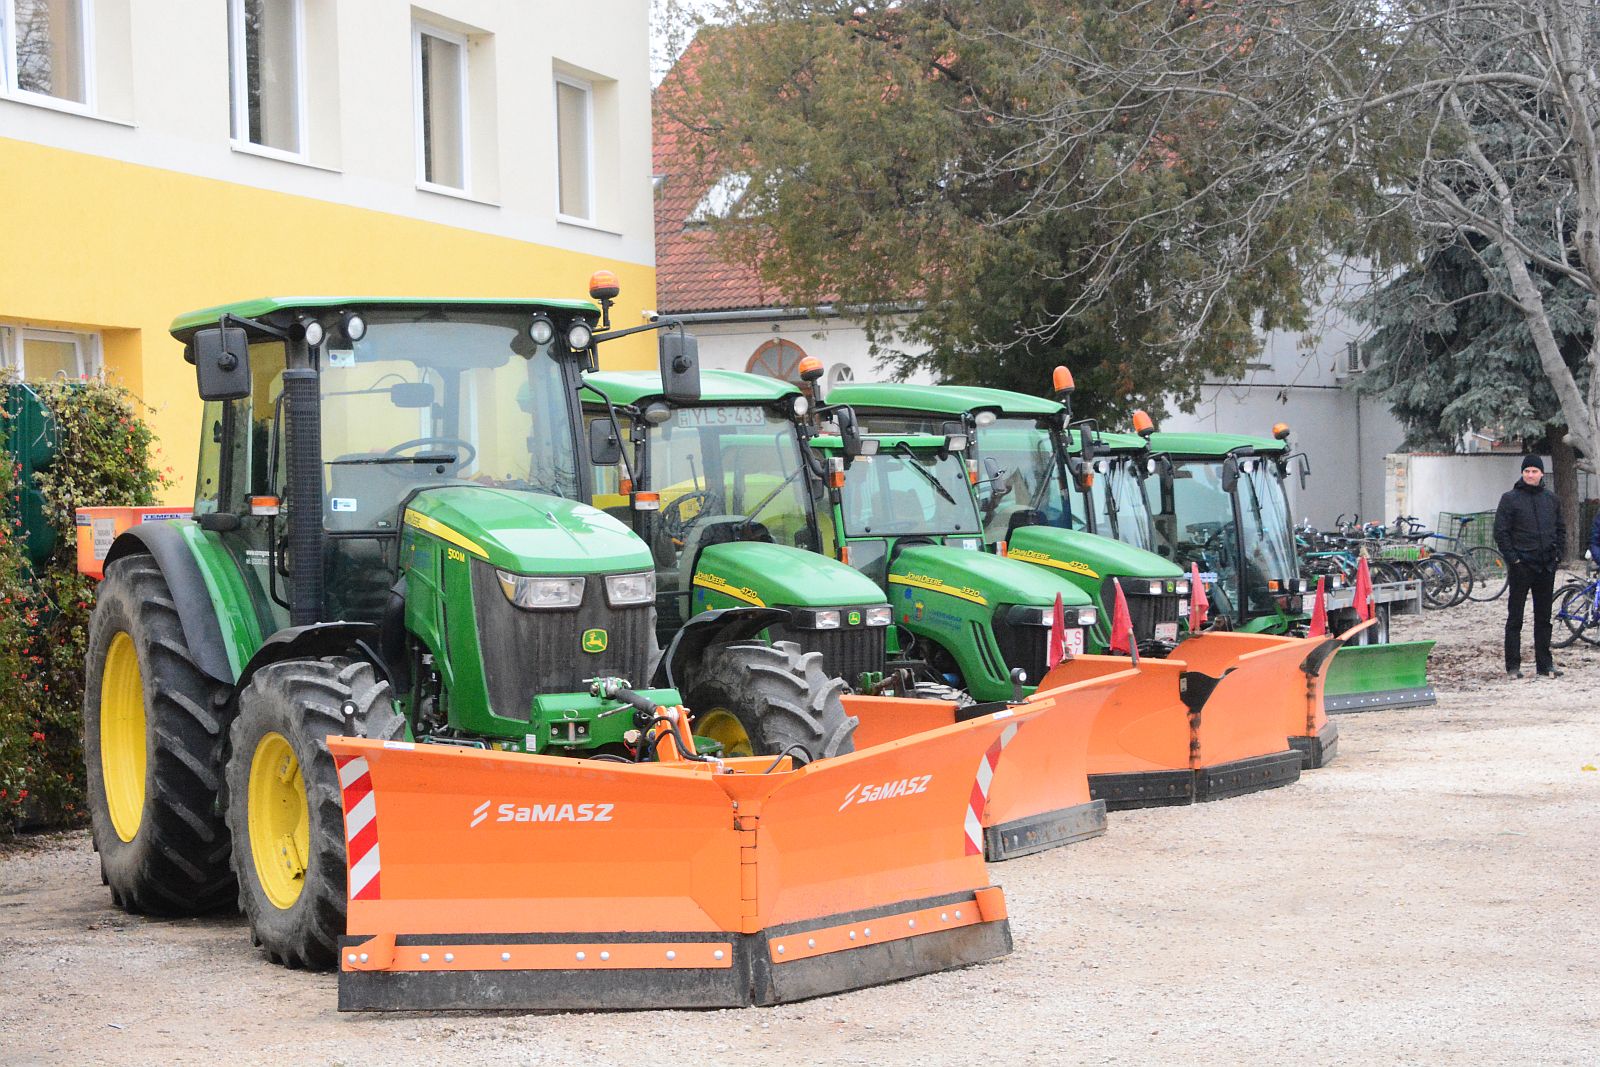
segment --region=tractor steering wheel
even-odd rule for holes
[[[391,447],[385,451],[384,456],[397,456],[411,449],[420,449],[427,445],[449,446],[456,454],[456,465],[461,468],[469,467],[477,455],[477,448],[466,440],[455,437],[439,435],[421,437],[408,440]]]
[[[712,506],[719,500],[715,493],[705,490],[698,490],[681,495],[662,507],[659,513],[663,531],[675,544],[682,545],[690,528],[707,515],[713,513]],[[691,502],[698,504],[698,509],[692,517],[685,517],[684,507]]]

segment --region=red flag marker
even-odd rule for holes
[[[1319,637],[1327,634],[1327,615],[1325,597],[1325,577],[1318,576],[1314,604],[1307,637]]]
[[[1137,665],[1137,650],[1134,638],[1130,610],[1119,579],[1113,578],[1115,596],[1113,617],[1111,623],[1109,648],[1111,652],[1130,655]]]
[[[1058,593],[1055,600],[1049,636],[1047,652],[1047,669],[1052,669],[1066,658],[1066,645],[1063,597]]]
[[[1208,597],[1196,562],[1191,562],[1191,608],[1189,622],[1190,632],[1196,632],[1203,628],[1207,622],[1209,611]]]
[[[1359,619],[1365,621],[1373,618],[1373,587],[1367,560],[1365,556],[1359,557],[1355,586],[1355,605]]]

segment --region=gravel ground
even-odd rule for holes
[[[1199,807],[1114,814],[1106,837],[993,868],[1008,895],[1017,947],[1013,956],[986,965],[777,1009],[613,1015],[340,1016],[332,976],[285,971],[259,960],[237,918],[154,922],[112,909],[85,833],[37,839],[0,856],[0,1063],[371,1064],[435,1061],[494,1064],[636,1063],[644,1057],[715,1063],[1124,1062],[1188,1059],[1216,1062],[1600,1062],[1600,940],[1595,856],[1600,810],[1600,763],[1600,648],[1557,652],[1564,679],[1507,681],[1500,670],[1501,601],[1397,623],[1395,639],[1435,636],[1439,707],[1341,716],[1339,760],[1289,788]]]

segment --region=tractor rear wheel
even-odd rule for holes
[[[773,644],[738,643],[709,648],[682,694],[695,716],[695,734],[721,742],[725,756],[792,754],[798,764],[854,751],[853,732],[859,721],[845,712],[842,700],[844,682],[825,673],[820,652],[804,652],[793,642],[780,641]]]
[[[334,965],[345,924],[347,875],[344,824],[338,775],[324,738],[345,732],[345,708],[352,709],[356,735],[385,740],[403,739],[406,722],[395,710],[388,684],[376,679],[370,664],[333,660],[284,660],[256,671],[239,700],[239,712],[231,731],[231,752],[227,767],[227,824],[233,840],[233,865],[239,886],[239,902],[256,940],[271,961],[287,966],[326,969]]]
[[[164,915],[195,915],[231,906],[234,896],[227,829],[218,808],[220,741],[226,718],[213,701],[221,686],[201,672],[189,650],[169,586],[152,556],[136,553],[109,564],[90,620],[83,711],[86,781],[93,839],[113,902],[131,912]]]

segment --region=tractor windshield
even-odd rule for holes
[[[1159,552],[1185,568],[1197,563],[1204,580],[1213,584],[1212,595],[1218,613],[1233,613],[1239,601],[1239,566],[1237,528],[1234,516],[1234,498],[1223,488],[1221,462],[1213,459],[1175,460],[1170,470],[1163,470],[1160,476],[1160,506],[1153,518]]]
[[[1155,537],[1150,509],[1145,493],[1143,480],[1136,459],[1126,455],[1116,455],[1095,461],[1094,469],[1097,480],[1086,495],[1094,508],[1095,531],[1147,551],[1155,551]]]
[[[1244,551],[1250,577],[1251,610],[1270,613],[1277,610],[1267,582],[1273,580],[1283,583],[1299,574],[1292,544],[1292,527],[1285,489],[1272,463],[1263,458],[1242,460],[1238,490]]]
[[[324,515],[330,531],[388,529],[399,523],[398,505],[415,489],[462,480],[577,498],[579,491],[572,413],[561,367],[550,345],[537,346],[528,335],[529,315],[429,311],[426,316],[375,309],[368,314],[366,335],[349,348],[325,351],[321,371],[322,409],[321,427],[327,490]]]
[[[982,528],[967,477],[964,458],[954,454],[941,457],[936,452],[916,452],[903,448],[883,450],[871,457],[856,457],[846,476],[842,508],[845,533],[854,536],[877,536],[977,534]]]
[[[977,431],[977,445],[980,458],[980,492],[985,514],[985,539],[992,542],[1006,539],[1012,517],[1023,511],[1038,511],[1038,521],[1046,525],[1083,530],[1082,516],[1074,515],[1062,490],[1056,451],[1050,430],[1026,418],[999,418]]]

